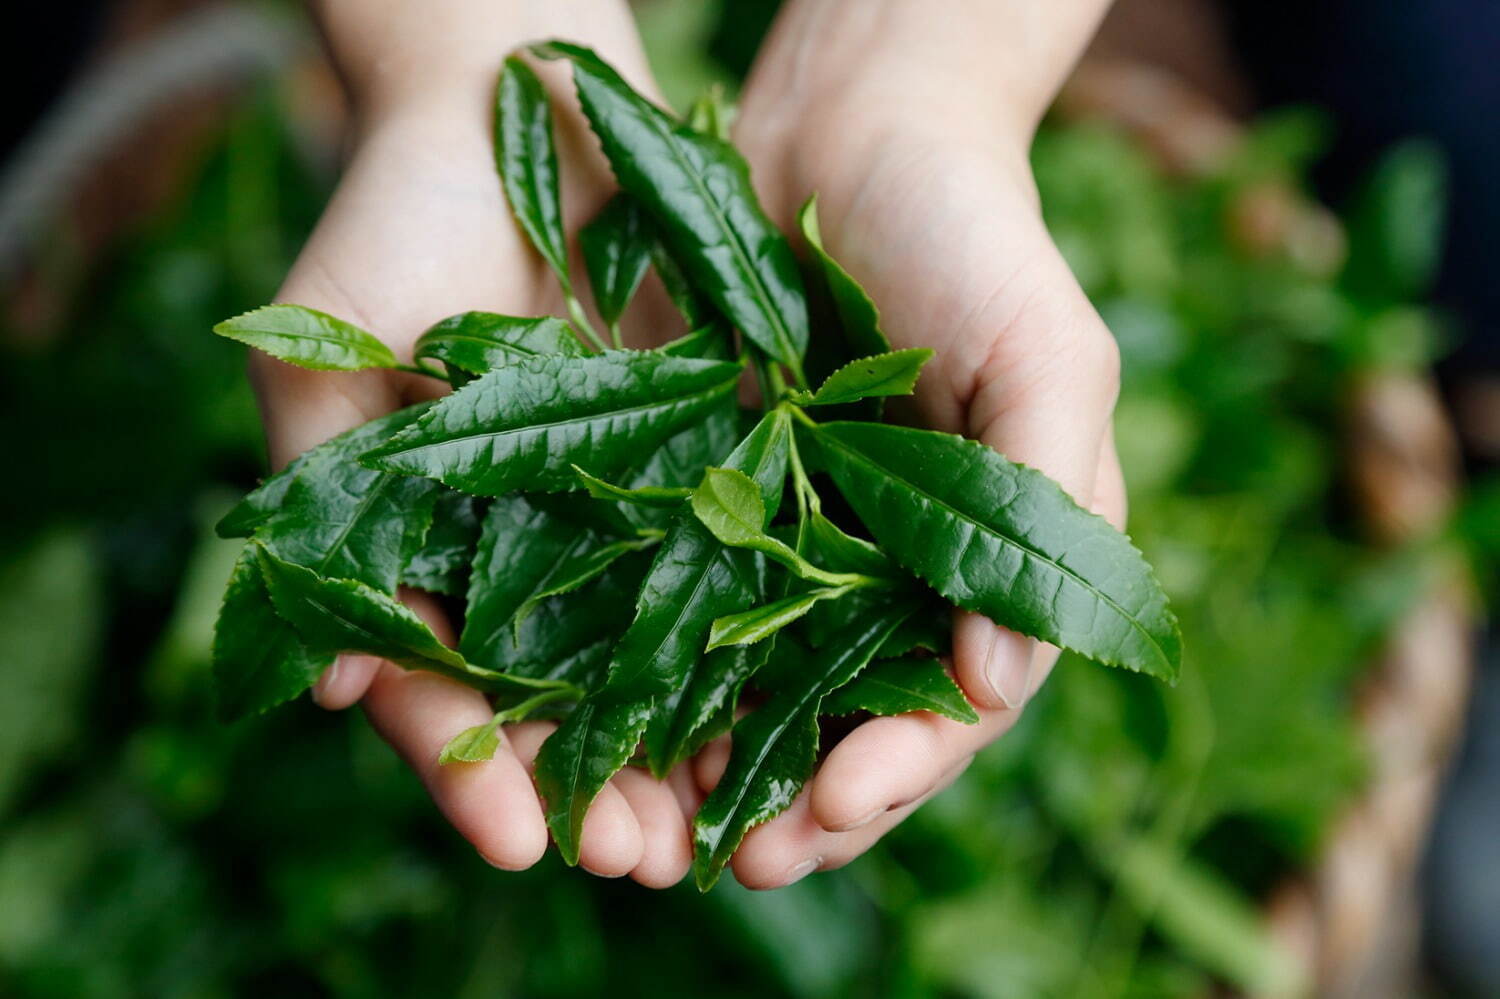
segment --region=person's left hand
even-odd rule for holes
[[[985,18],[1004,18],[1007,0],[989,0],[945,22],[959,34],[934,37],[933,13],[920,3],[869,4],[862,0],[794,0],[784,12],[747,86],[736,138],[752,162],[755,183],[773,218],[790,231],[798,204],[816,190],[825,245],[870,292],[894,347],[934,347],[937,352],[918,385],[913,416],[933,428],[966,434],[1054,477],[1081,504],[1122,525],[1126,499],[1110,426],[1119,379],[1115,341],[1080,289],[1043,225],[1027,161],[1031,135],[1056,83],[1031,79],[1032,87],[1006,86],[989,70],[1008,56],[992,43],[1004,33]],[[1056,659],[1057,651],[968,613],[956,620],[953,663],[957,679],[982,716],[971,726],[923,712],[868,721],[838,743],[788,811],[750,832],[732,861],[736,877],[748,887],[771,888],[849,862],[959,775],[977,751],[1006,732]],[[696,763],[700,786],[709,790],[723,771],[729,747],[724,739],[705,750]]]

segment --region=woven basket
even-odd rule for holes
[[[1343,999],[1409,996],[1417,993],[1419,913],[1415,876],[1442,780],[1462,727],[1474,661],[1475,614],[1465,572],[1456,562],[1436,565],[1424,580],[1422,595],[1392,631],[1384,650],[1361,679],[1355,704],[1371,763],[1369,784],[1333,825],[1318,861],[1308,870],[1288,877],[1265,901],[1264,914],[1272,935],[1320,996]],[[1346,473],[1356,510],[1374,544],[1391,546],[1430,536],[1447,521],[1457,498],[1460,460],[1456,437],[1430,378],[1414,373],[1371,372],[1357,379],[1347,396],[1344,415]],[[1142,61],[1092,54],[1082,62],[1060,97],[1057,110],[1066,117],[1104,119],[1129,132],[1169,171],[1190,175],[1211,171],[1242,141],[1243,129],[1221,105],[1173,73]],[[1238,236],[1315,260],[1329,248],[1342,246],[1342,232],[1329,212],[1288,188],[1258,191],[1244,218],[1237,218]]]

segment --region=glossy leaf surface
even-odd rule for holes
[[[543,85],[528,65],[517,56],[506,58],[496,90],[494,139],[496,167],[513,214],[532,243],[556,275],[565,290],[572,291],[560,201],[558,165],[553,138],[550,106]]]
[[[552,354],[578,356],[585,352],[577,338],[564,321],[551,317],[522,318],[481,311],[470,311],[446,318],[433,325],[417,341],[414,349],[416,358],[439,360],[449,367],[473,375],[480,375],[496,368],[524,359]]]
[[[464,492],[498,496],[517,489],[569,489],[577,487],[574,464],[600,475],[621,468],[718,404],[734,390],[741,370],[736,363],[669,357],[653,352],[614,351],[582,358],[541,357],[493,370],[440,401],[415,425],[367,455],[366,461],[385,470],[432,477]]]
[[[933,350],[924,348],[897,351],[866,357],[850,362],[829,375],[815,393],[803,399],[806,405],[834,405],[850,403],[868,398],[911,394],[923,366],[933,357]]]
[[[254,544],[247,544],[237,560],[227,587],[215,627],[212,655],[216,699],[220,715],[228,721],[264,711],[295,697],[311,687],[334,659],[334,653],[310,649],[293,628],[276,614],[256,560]]]
[[[765,703],[734,726],[730,760],[723,775],[698,812],[694,822],[694,874],[701,891],[712,885],[750,828],[777,815],[790,804],[812,773],[817,746],[817,716],[823,696],[853,680],[903,618],[905,612],[887,606],[884,613],[864,618],[828,648],[808,653],[797,669],[787,671],[786,682],[775,689]]]
[[[830,422],[798,436],[817,447],[825,467],[863,523],[890,554],[957,605],[980,612],[1006,627],[1074,650],[1099,662],[1122,666],[1168,680],[1176,679],[1180,660],[1180,635],[1164,594],[1139,552],[1103,519],[1078,507],[1056,483],[1033,469],[1010,462],[985,445],[951,435],[874,424]]]
[[[795,258],[784,235],[767,219],[756,198],[745,161],[732,146],[677,122],[637,93],[591,50],[567,43],[553,41],[535,49],[543,57],[572,59],[579,99],[623,190],[634,196],[653,219],[675,259],[693,282],[747,337],[771,357],[798,372],[808,340],[808,312]]]
[[[912,657],[874,662],[849,683],[828,695],[820,708],[823,714],[843,715],[865,710],[876,715],[894,715],[917,711],[929,711],[960,722],[977,723],[980,717],[938,659]]]
[[[627,194],[616,194],[596,217],[579,231],[579,240],[598,311],[606,324],[613,326],[619,321],[650,265],[650,248],[655,238],[637,202]]]

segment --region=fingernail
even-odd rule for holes
[[[318,679],[312,689],[312,700],[322,708],[328,690],[335,682],[346,657],[340,654]]]
[[[627,872],[613,873],[601,872],[590,867],[585,863],[580,860],[578,866],[587,872],[597,877],[608,879],[618,879],[624,877]]]
[[[882,805],[875,808],[851,822],[830,828],[829,831],[836,832],[847,832],[861,828],[889,810],[887,806]]]
[[[996,698],[1006,707],[1013,710],[1020,708],[1027,698],[1035,646],[1029,639],[1017,633],[1006,630],[997,630],[992,639],[984,671],[985,681]]]
[[[823,858],[819,856],[807,860],[792,868],[783,883],[783,887],[793,884],[815,871],[822,865]]]

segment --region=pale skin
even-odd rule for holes
[[[791,0],[746,82],[736,134],[768,212],[789,231],[796,206],[817,190],[825,244],[872,293],[894,345],[936,349],[907,416],[939,429],[967,434],[1054,477],[1081,503],[1122,525],[1126,499],[1109,427],[1119,379],[1115,344],[1045,232],[1026,160],[1032,130],[1102,15],[1104,0],[1036,4],[1021,0]],[[406,360],[415,337],[436,319],[470,308],[517,314],[564,314],[556,286],[507,214],[490,155],[490,92],[501,55],[530,40],[561,36],[593,46],[637,87],[655,95],[627,6],[614,0],[526,3],[491,0],[327,0],[315,5],[333,56],[355,100],[357,128],[345,177],[276,298],[345,316],[382,337]],[[834,748],[790,810],[750,833],[732,861],[735,876],[750,888],[772,888],[851,861],[961,773],[974,754],[1006,732],[1056,660],[1056,652],[970,614],[955,619],[953,673],[982,716],[972,727],[924,713],[867,721]],[[409,673],[367,657],[344,656],[314,689],[317,703],[334,710],[360,702],[374,727],[416,771],[449,821],[492,865],[519,870],[538,861],[548,835],[528,769],[551,723],[513,724],[492,762],[438,767],[437,753],[451,736],[490,717],[480,694],[432,674]],[[690,864],[689,819],[723,768],[729,745],[721,740],[663,782],[627,767],[600,794],[585,820],[580,865],[597,874],[663,887],[679,882]],[[279,466],[319,441],[434,391],[435,383],[401,373],[318,374],[259,358],[252,363],[273,462]],[[565,69],[542,66],[559,113],[565,212],[574,231],[612,192],[608,172],[568,94]],[[664,329],[660,303],[647,300],[635,318],[635,331]],[[447,624],[417,593],[403,595],[441,629]]]

